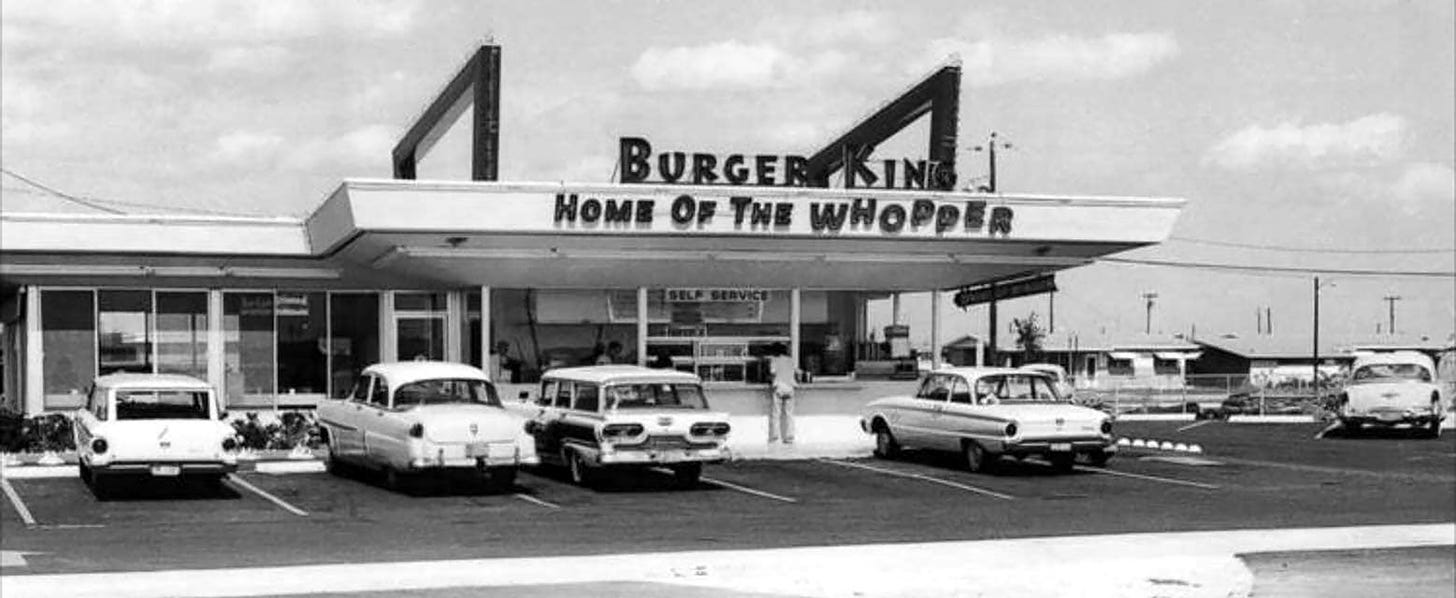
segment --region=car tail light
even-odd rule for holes
[[[237,442],[233,437],[228,437],[222,441],[221,445],[224,451],[233,451],[237,449]]]
[[[728,423],[716,422],[695,423],[690,429],[691,434],[697,436],[722,436],[727,435],[731,428]]]
[[[1014,422],[1006,424],[1004,432],[1005,436],[1009,437],[1013,437],[1017,435],[1018,429],[1018,425]]]
[[[1100,427],[1101,433],[1105,435],[1109,435],[1112,434],[1112,424],[1110,420],[1103,420]]]
[[[415,423],[408,429],[408,433],[410,437],[417,438],[422,438],[424,434],[424,429],[422,423]]]
[[[641,434],[644,430],[643,426],[639,424],[611,424],[603,427],[602,432],[602,436],[608,438],[633,437]]]
[[[103,454],[108,450],[109,446],[108,442],[103,438],[93,438],[91,442],[91,448],[94,453],[99,454]]]

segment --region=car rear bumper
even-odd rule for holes
[[[103,465],[91,464],[90,468],[93,474],[116,475],[149,475],[159,477],[202,475],[223,475],[237,471],[237,463],[178,461],[144,461],[138,462],[114,461]]]
[[[1003,442],[1001,453],[1012,456],[1040,456],[1044,457],[1059,454],[1070,454],[1113,453],[1117,452],[1117,445],[1112,440],[1098,439],[1032,439],[1018,442]]]
[[[1442,421],[1444,414],[1426,411],[1417,413],[1395,412],[1379,412],[1356,414],[1347,414],[1340,416],[1341,422],[1347,424],[1392,426],[1401,425],[1412,425],[1421,426]]]
[[[540,464],[539,458],[534,455],[527,455],[519,457],[438,458],[430,459],[415,459],[410,462],[409,469],[419,471],[453,469],[464,469],[529,466]]]
[[[589,455],[598,465],[649,465],[700,462],[705,463],[719,463],[727,461],[729,454],[726,448],[721,447],[713,448],[685,448],[639,449],[604,451],[597,450],[594,455]]]

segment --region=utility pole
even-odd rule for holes
[[[998,141],[997,137],[997,133],[993,131],[990,133],[988,141],[986,145],[973,147],[972,151],[981,152],[987,152],[988,156],[988,184],[980,187],[978,191],[990,193],[997,193],[997,173],[996,151],[998,148],[1005,149],[1011,149],[1012,145],[1007,142]]]
[[[1055,334],[1055,291],[1051,291],[1048,293],[1049,299],[1049,311],[1048,334]]]
[[[1144,292],[1141,296],[1146,302],[1146,315],[1145,334],[1151,334],[1151,313],[1154,305],[1154,301],[1159,295],[1155,292]]]
[[[1386,295],[1383,299],[1389,305],[1389,323],[1388,328],[1389,334],[1393,335],[1397,332],[1396,323],[1395,303],[1403,298],[1398,295]]]
[[[1318,400],[1319,360],[1319,296],[1320,284],[1318,275],[1313,277],[1313,336],[1312,351],[1313,357],[1312,374],[1313,374],[1311,386],[1315,399]]]

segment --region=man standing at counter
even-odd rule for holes
[[[781,439],[786,444],[792,444],[794,440],[793,402],[796,385],[797,365],[793,360],[787,347],[782,343],[775,343],[769,362],[771,378],[768,440],[771,444]]]

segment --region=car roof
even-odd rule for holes
[[[142,388],[207,390],[211,388],[208,383],[194,377],[178,374],[115,373],[97,377],[94,382],[97,387],[116,389],[135,389]]]
[[[1354,368],[1375,364],[1418,364],[1434,372],[1434,362],[1430,357],[1422,353],[1414,351],[1395,351],[1374,353],[1357,356],[1352,366]]]
[[[423,379],[458,378],[490,380],[482,370],[466,364],[438,361],[405,361],[380,363],[367,367],[363,372],[381,375],[396,386]]]
[[[542,379],[563,379],[598,383],[643,382],[661,382],[701,384],[700,377],[693,374],[670,369],[656,369],[634,365],[615,364],[560,368],[550,370],[542,374]]]
[[[1045,377],[1051,377],[1045,372],[1040,370],[1002,367],[987,367],[971,366],[969,367],[945,367],[933,371],[932,373],[943,374],[955,374],[970,378],[976,378],[989,375],[1006,374],[1034,375]]]

